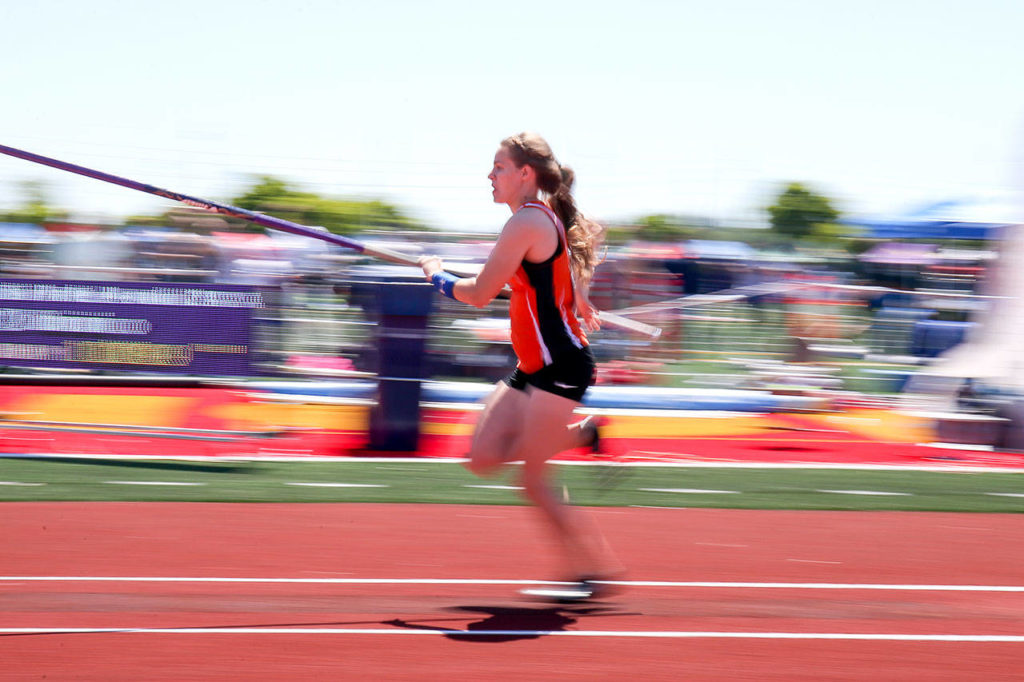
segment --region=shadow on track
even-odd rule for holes
[[[435,631],[452,640],[486,643],[496,643],[540,638],[551,632],[565,631],[568,627],[577,623],[580,617],[619,615],[629,615],[609,606],[592,606],[572,606],[525,607],[509,606],[464,606],[452,607],[446,610],[474,614],[485,614],[485,618],[468,624],[462,629],[439,627],[397,619],[385,621],[381,624],[403,628]]]

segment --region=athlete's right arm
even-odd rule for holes
[[[457,300],[481,308],[490,303],[513,277],[528,250],[533,244],[538,232],[535,221],[514,215],[506,224],[488,258],[479,273],[473,277],[460,278],[452,288],[452,297]],[[423,257],[419,262],[428,280],[436,273],[443,269],[441,259],[434,257]]]

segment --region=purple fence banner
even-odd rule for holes
[[[0,279],[0,366],[139,372],[162,372],[201,376],[247,376],[255,373],[254,320],[267,306],[265,291],[255,287],[227,285]]]

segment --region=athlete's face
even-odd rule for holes
[[[523,186],[527,176],[526,170],[529,166],[517,167],[513,161],[506,148],[502,146],[497,151],[494,158],[492,169],[488,176],[492,186],[492,195],[494,203],[508,203],[523,195]]]

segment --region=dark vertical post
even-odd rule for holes
[[[434,289],[429,283],[380,282],[372,285],[375,293],[377,358],[376,369],[378,377],[377,403],[370,411],[369,444],[370,450],[387,451],[415,451],[418,447],[420,415],[420,399],[422,382],[427,376],[426,342],[428,321],[435,295]]]

